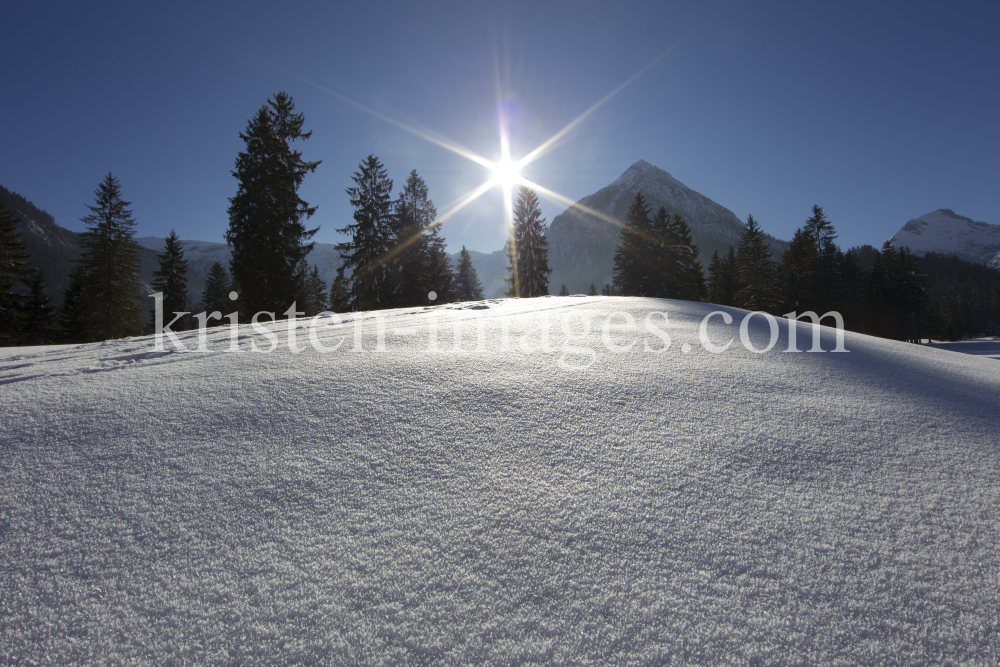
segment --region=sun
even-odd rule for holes
[[[506,156],[492,166],[493,172],[493,182],[506,190],[513,188],[521,182],[521,177],[519,171],[519,165]]]

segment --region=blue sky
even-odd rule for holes
[[[1000,223],[1000,48],[995,33],[1000,21],[1000,3],[787,2],[613,3],[352,3],[175,3],[159,5],[15,3],[4,8],[1,183],[52,213],[61,225],[77,230],[101,176],[111,170],[133,204],[139,236],[163,235],[175,227],[183,238],[221,241],[236,183],[231,173],[247,121],[272,93],[289,91],[314,137],[300,145],[306,159],[323,160],[300,193],[317,206],[318,241],[334,242],[353,212],[344,192],[358,163],[371,152],[385,163],[399,190],[410,168],[424,176],[439,210],[489,177],[489,171],[345,102],[344,96],[390,118],[453,140],[487,158],[499,158],[498,109],[510,117],[511,152],[516,159],[549,137],[660,55],[668,54],[566,135],[559,144],[524,170],[526,176],[574,201],[607,185],[638,159],[645,159],[744,218],[751,212],[771,234],[788,239],[818,202],[837,226],[842,245],[880,244],[909,219],[942,207],[990,223]],[[500,193],[494,190],[446,222],[442,230],[451,248],[500,249],[506,235]],[[550,222],[566,206],[543,197],[543,212]]]

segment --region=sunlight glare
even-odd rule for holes
[[[520,182],[521,178],[518,167],[519,165],[506,156],[492,166],[493,172],[493,182],[501,186],[506,189],[512,188]]]

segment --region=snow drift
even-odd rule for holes
[[[354,350],[355,315],[312,330],[319,343],[340,348],[324,355],[309,347],[305,324],[295,331],[305,351],[290,353],[283,322],[269,326],[283,343],[270,354],[252,353],[250,343],[268,347],[263,335],[241,326],[234,354],[227,328],[209,331],[206,352],[154,351],[153,338],[0,351],[0,659],[3,663],[444,664],[548,662],[554,664],[984,664],[1000,658],[996,602],[1000,595],[1000,410],[998,361],[847,333],[847,353],[786,353],[787,322],[781,321],[775,349],[758,355],[740,344],[741,310],[727,327],[717,315],[705,329],[714,344],[736,341],[724,353],[712,354],[700,343],[699,326],[715,306],[648,299],[554,297],[384,311],[384,351],[377,350],[378,320],[368,317],[357,327],[362,350]],[[653,311],[666,311],[670,347],[642,327]],[[769,324],[755,316],[746,332],[758,350],[768,344]],[[550,350],[541,349],[544,317],[549,317]],[[833,330],[823,329],[822,347],[833,350]],[[462,351],[453,350],[455,325],[460,325]],[[807,326],[799,328],[800,348],[808,348]],[[197,333],[184,333],[181,341],[195,348]]]

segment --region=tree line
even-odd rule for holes
[[[916,342],[923,338],[950,340],[961,338],[1000,335],[1000,271],[952,257],[932,253],[918,258],[907,247],[897,248],[887,241],[879,251],[871,246],[856,247],[844,252],[837,245],[835,228],[820,206],[814,206],[810,218],[797,230],[786,252],[778,261],[772,256],[767,239],[758,222],[749,215],[739,243],[724,255],[714,252],[709,263],[706,283],[686,221],[677,214],[669,215],[663,207],[651,217],[641,192],[632,201],[615,255],[612,285],[605,289],[613,294],[696,300],[778,315],[836,311],[842,314],[847,329],[886,338]]]
[[[415,170],[410,173],[404,188],[393,200],[393,183],[376,157],[370,155],[361,164],[347,193],[354,208],[354,222],[339,230],[350,238],[336,246],[343,262],[331,287],[325,284],[316,266],[310,268],[306,259],[314,244],[310,240],[318,230],[304,224],[317,211],[298,195],[299,187],[321,162],[305,160],[294,144],[310,137],[291,97],[282,92],[269,99],[248,122],[233,173],[238,185],[228,210],[229,224],[225,237],[232,253],[228,268],[217,262],[210,269],[201,297],[207,325],[221,324],[221,315],[235,311],[249,316],[262,310],[279,316],[293,312],[308,317],[328,309],[343,311],[410,306],[483,299],[483,289],[464,245],[455,267],[451,266],[427,186]],[[118,179],[109,172],[99,185],[84,221],[81,256],[72,269],[60,309],[54,309],[46,296],[46,280],[41,271],[34,270],[12,214],[0,203],[0,341],[1,345],[96,341],[141,334],[151,330],[155,312],[144,310],[145,289],[142,283],[135,221]],[[193,310],[187,287],[187,264],[179,237],[172,230],[157,256],[159,263],[150,288],[161,295],[164,319]],[[170,327],[177,332],[196,325],[191,314],[179,316]]]

